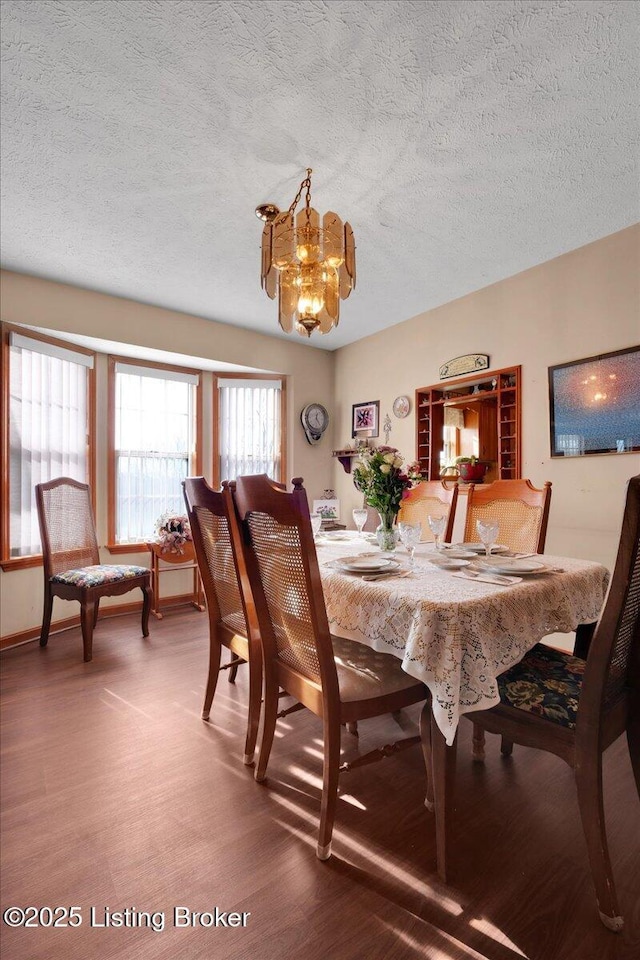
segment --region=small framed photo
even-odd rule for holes
[[[352,438],[358,438],[362,439],[379,437],[379,401],[371,401],[366,403],[354,404],[352,407]]]
[[[549,367],[549,384],[551,451],[551,457],[570,457],[591,455],[637,453],[640,449],[640,347],[636,346],[555,366]]]
[[[318,499],[313,501],[313,513],[320,514],[323,521],[338,521],[340,517],[340,500],[336,498],[330,499]]]

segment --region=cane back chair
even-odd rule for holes
[[[408,491],[401,503],[398,519],[399,522],[419,523],[421,527],[421,542],[432,542],[434,538],[429,527],[428,520],[429,515],[443,516],[447,518],[446,526],[442,540],[449,543],[452,536],[456,505],[458,497],[458,487],[457,482],[448,487],[445,482],[438,480],[432,481],[423,481]]]
[[[43,553],[44,581],[44,602],[40,646],[45,647],[48,641],[54,597],[80,601],[84,662],[92,660],[93,631],[97,621],[100,597],[121,595],[139,587],[143,591],[142,625],[143,636],[149,636],[148,623],[152,599],[151,572],[148,568],[132,565],[106,565],[100,563],[89,486],[69,478],[63,477],[36,485],[36,499]]]
[[[324,736],[323,781],[319,833],[316,854],[322,861],[331,855],[331,839],[336,810],[339,772],[387,755],[419,740],[417,736],[374,752],[340,768],[340,725],[392,712],[425,700],[423,718],[431,713],[426,686],[403,672],[397,658],[376,652],[362,644],[330,635],[306,494],[300,478],[294,479],[292,493],[285,492],[264,475],[237,478],[234,496],[238,519],[242,525],[245,556],[260,628],[264,669],[264,710],[263,729],[255,779],[263,782],[274,737],[279,686],[322,719]]]
[[[191,477],[183,482],[184,495],[199,569],[205,592],[209,622],[210,647],[208,676],[202,718],[208,721],[220,670],[229,669],[229,682],[234,683],[239,663],[249,664],[249,695],[247,728],[243,760],[246,765],[253,764],[260,713],[262,680],[261,651],[258,637],[259,633],[253,603],[245,604],[245,597],[251,597],[237,524],[230,525],[229,518],[234,509],[229,484],[225,483],[221,492],[214,491],[202,477]],[[231,661],[221,666],[221,653],[224,646],[231,652]]]
[[[551,494],[551,482],[546,481],[542,489],[536,489],[528,479],[498,480],[486,485],[469,485],[468,489],[464,541],[478,541],[476,521],[491,519],[500,522],[499,541],[513,551],[543,553],[547,528]]]
[[[613,575],[602,611],[591,641],[586,661],[539,644],[519,663],[498,678],[501,703],[492,709],[472,713],[473,722],[490,732],[501,734],[510,740],[553,753],[565,760],[574,771],[580,811],[601,920],[610,930],[619,931],[623,926],[616,895],[605,830],[602,778],[602,754],[625,730],[637,789],[640,798],[640,475],[629,481],[620,541]]]

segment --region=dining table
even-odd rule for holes
[[[609,570],[598,562],[546,554],[535,558],[543,568],[527,575],[504,577],[472,561],[458,569],[444,569],[436,564],[442,556],[431,543],[418,545],[412,568],[405,548],[400,547],[392,554],[381,554],[373,538],[349,530],[318,536],[316,546],[331,633],[353,639],[399,659],[406,673],[424,682],[431,694],[431,740],[438,875],[447,880],[447,851],[451,844],[452,796],[455,773],[456,735],[460,717],[499,704],[498,676],[517,663],[543,638],[555,633],[569,633],[598,619],[609,581]],[[373,568],[373,572],[347,568],[360,565]],[[390,562],[378,572],[377,560]],[[360,558],[354,565],[349,558]]]

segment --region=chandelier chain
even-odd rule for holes
[[[293,201],[288,210],[288,214],[293,215],[304,190],[306,186],[306,194],[305,198],[307,213],[307,219],[309,216],[309,212],[311,200],[311,180],[312,168],[307,168],[307,177],[301,182],[300,187]]]

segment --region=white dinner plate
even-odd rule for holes
[[[444,570],[457,570],[470,565],[470,560],[465,558],[443,557],[438,557],[432,556],[428,558],[430,563]],[[476,556],[472,554],[471,556]]]
[[[466,542],[458,545],[458,548],[475,553],[486,553],[485,545],[480,542]],[[505,545],[499,544],[492,545],[492,554],[508,552],[509,548]]]
[[[321,531],[317,534],[317,538],[329,541],[345,541],[354,539],[354,534],[350,536],[347,532],[339,531]]]
[[[450,559],[468,559],[477,557],[475,552],[458,546],[445,544],[440,549],[436,555]]]
[[[525,575],[543,572],[548,569],[546,565],[538,561],[526,559],[508,558],[495,559],[478,558],[476,564],[493,573]]]
[[[335,565],[340,568],[349,572],[355,572],[364,573],[384,571],[398,566],[398,561],[380,557],[356,556],[341,558],[335,561]]]

